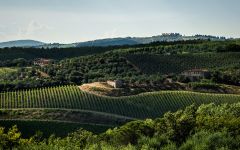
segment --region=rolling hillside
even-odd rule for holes
[[[117,46],[128,45],[147,44],[153,42],[161,42],[166,41],[164,42],[177,41],[196,40],[209,40],[209,39],[213,41],[224,41],[225,39],[224,37],[218,38],[220,37],[212,36],[200,35],[188,36],[184,36],[180,34],[176,33],[167,33],[159,35],[150,37],[125,37],[113,38],[101,39],[90,41],[75,43],[74,42],[74,46],[78,47],[91,46]],[[59,46],[61,46],[60,44]]]
[[[224,67],[235,66],[240,64],[240,53],[199,53],[195,54],[183,54],[164,56],[166,55],[162,55],[140,54],[131,54],[127,56],[128,61],[129,60],[137,67],[142,71],[147,74],[159,73],[162,74],[176,73],[180,73],[188,69],[201,68],[211,69]]]
[[[182,91],[165,91],[141,94],[139,95],[123,97],[115,98],[98,96],[90,94],[83,92],[76,86],[64,86],[62,87],[58,87],[38,89],[32,90],[11,92],[1,93],[0,96],[1,101],[0,108],[4,109],[21,108],[47,108],[70,109],[74,109],[89,110],[98,112],[102,112],[137,118],[153,118],[158,117],[162,115],[168,111],[175,111],[190,105],[194,103],[198,105],[205,103],[211,103],[213,102],[218,104],[223,103],[232,103],[240,101],[240,96],[238,95],[214,94],[198,93]]]

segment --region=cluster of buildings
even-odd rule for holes
[[[34,60],[33,64],[37,66],[41,66],[42,67],[48,65],[52,62],[52,60],[44,58],[38,58]]]
[[[207,78],[211,76],[209,75],[211,75],[209,71],[205,69],[193,69],[185,71],[181,74],[181,75],[185,77],[186,79],[187,77],[190,81],[194,81]]]

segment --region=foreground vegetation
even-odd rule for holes
[[[148,93],[131,96],[121,97],[117,98],[111,97],[98,96],[81,91],[78,86],[64,86],[60,87],[44,88],[31,90],[0,93],[1,102],[0,103],[0,108],[4,109],[23,108],[60,108],[89,110],[93,111],[110,113],[125,116],[136,118],[154,118],[162,115],[169,110],[174,111],[185,107],[190,105],[194,103],[200,105],[205,103],[209,103],[213,102],[217,104],[224,103],[232,103],[240,101],[240,96],[231,94],[227,95],[221,94],[214,94],[200,93],[181,91],[165,91]]]
[[[80,128],[83,128],[94,133],[101,133],[105,131],[112,126],[106,125],[95,124],[85,123],[70,122],[62,121],[54,121],[48,120],[50,121],[32,120],[10,120],[6,119],[4,120],[0,120],[0,126],[7,128],[5,129],[10,129],[12,126],[17,125],[18,129],[22,132],[24,138],[28,138],[32,136],[36,133],[38,132],[42,132],[41,134],[42,138],[46,138],[53,134],[59,137],[63,137],[68,135],[70,133]]]
[[[9,149],[13,148],[22,149],[47,149],[51,150],[64,149],[107,149],[105,150],[114,149],[129,149],[133,150],[138,149],[145,149],[184,150],[210,150],[217,150],[222,149],[227,150],[240,149],[240,116],[239,112],[240,108],[240,103],[236,103],[234,104],[224,104],[219,106],[214,104],[202,105],[200,107],[190,106],[183,110],[180,110],[174,113],[169,112],[164,114],[163,118],[158,118],[154,120],[150,119],[134,121],[128,123],[122,126],[107,130],[106,132],[96,135],[91,132],[81,129],[63,138],[52,136],[46,140],[42,140],[40,134],[37,134],[30,138],[22,138],[21,135],[16,126],[7,131],[2,128],[0,130],[0,134],[1,140],[0,145],[2,149]]]

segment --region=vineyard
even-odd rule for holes
[[[153,118],[158,117],[162,115],[168,111],[175,111],[181,108],[183,108],[194,103],[198,105],[205,103],[209,103],[213,102],[218,104],[223,103],[232,103],[240,101],[240,96],[238,95],[214,94],[200,93],[181,91],[165,91],[148,93],[132,96],[121,97],[117,98],[98,96],[90,94],[83,92],[76,86],[63,86],[59,87],[55,87],[36,89],[24,91],[6,92],[0,94],[0,109],[27,108],[45,108],[74,109],[89,110],[98,112],[102,112],[137,118]]]
[[[127,56],[128,60],[130,61],[142,71],[147,74],[158,73],[163,74],[176,73],[180,73],[184,71],[185,70],[196,68],[202,68],[211,69],[223,67],[235,66],[239,66],[240,64],[240,53],[199,53],[197,54],[191,54],[169,55],[168,56],[162,55],[157,55],[139,54],[135,54]]]

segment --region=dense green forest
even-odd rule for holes
[[[183,150],[197,150],[201,149],[205,150],[214,149],[226,149],[228,150],[239,149],[240,145],[239,129],[240,123],[240,116],[239,112],[240,108],[240,103],[233,104],[214,105],[214,104],[202,105],[198,108],[192,105],[183,110],[179,110],[173,113],[169,112],[165,113],[163,117],[152,120],[153,119],[139,120],[130,122],[122,126],[110,129],[105,132],[96,135],[91,132],[81,129],[68,135],[67,137],[61,138],[55,136],[51,136],[43,141],[40,131],[34,136],[30,138],[23,138],[20,131],[14,126],[8,130],[4,130],[4,128],[0,128],[0,134],[1,140],[0,145],[2,149],[11,149],[15,148],[20,149],[77,149],[129,149],[133,150],[136,149],[153,149],[176,150],[178,149]]]

